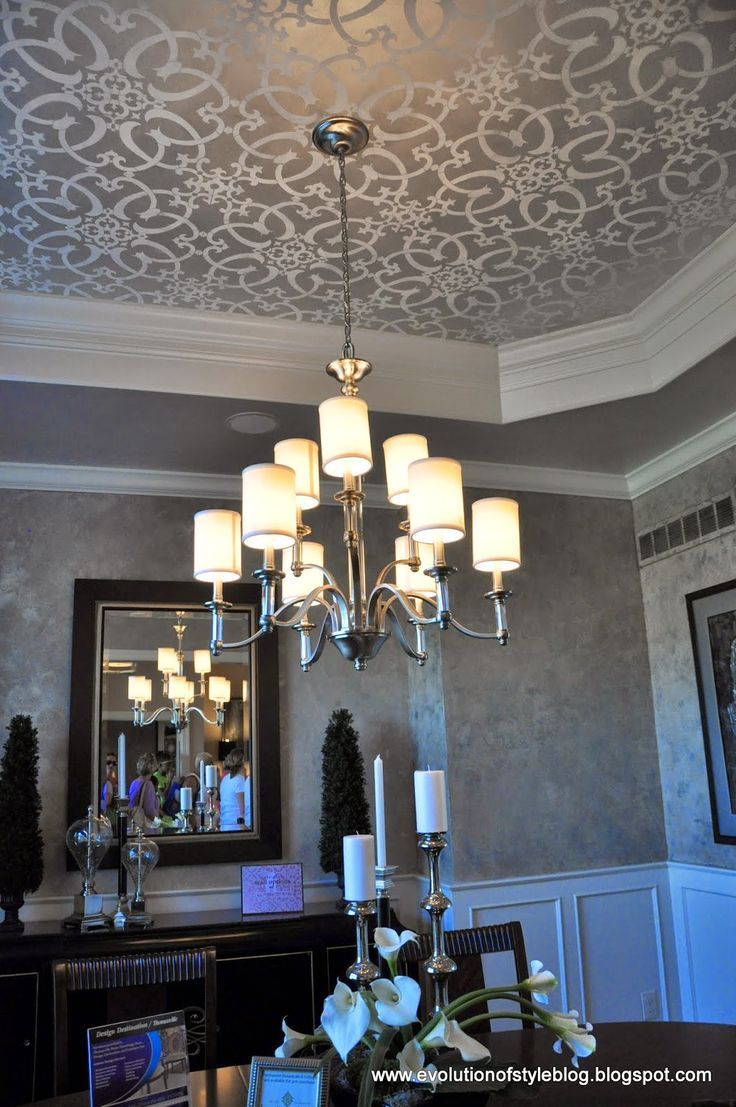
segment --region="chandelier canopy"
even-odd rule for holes
[[[430,456],[426,437],[408,432],[383,442],[389,502],[407,511],[399,526],[393,554],[368,589],[364,542],[363,479],[373,466],[368,407],[358,394],[360,382],[371,372],[371,363],[355,356],[351,330],[351,302],[345,158],[361,151],[368,142],[368,130],[359,119],[332,116],[315,126],[311,139],[320,150],[337,160],[342,261],[344,342],[341,355],[325,368],[340,384],[340,393],[318,405],[322,472],[343,482],[335,497],[344,512],[344,541],[347,557],[345,588],[325,563],[323,545],[308,539],[311,531],[303,515],[320,504],[318,443],[305,439],[287,439],[276,444],[273,461],[248,466],[242,473],[242,512],[204,509],[194,516],[194,577],[213,585],[213,597],[205,605],[212,613],[211,652],[242,648],[277,627],[294,627],[301,639],[301,667],[306,672],[320,657],[328,639],[361,671],[394,632],[403,650],[421,666],[426,660],[426,627],[437,625],[442,631],[452,627],[467,636],[507,643],[506,602],[509,595],[501,575],[520,566],[519,514],[517,501],[499,497],[484,498],[472,504],[472,555],[474,568],[491,576],[491,588],[484,596],[494,605],[495,630],[474,631],[460,624],[451,612],[449,582],[456,569],[446,561],[446,547],[466,536],[461,464],[452,458]],[[259,630],[249,638],[235,643],[223,642],[223,614],[230,606],[223,597],[223,585],[242,576],[242,545],[262,552],[262,566],[254,572],[262,591]]]

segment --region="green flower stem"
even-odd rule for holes
[[[544,1027],[548,1029],[548,1024],[536,1016],[523,1014],[513,1011],[507,1012],[496,1012],[492,1013],[488,1012],[483,1014],[477,1015],[463,1021],[459,1024],[461,1029],[465,1030],[469,1027],[485,1021],[501,1018],[511,1018],[534,1023]]]
[[[537,1004],[529,998],[529,990],[517,984],[491,988],[485,988],[467,993],[446,1006],[442,1012],[449,1021],[462,1011],[479,1003],[495,999],[506,999],[517,1002],[522,998],[536,1012],[543,1017],[546,1013],[546,1009]],[[421,1028],[416,1037],[420,1044],[435,1028],[439,1023],[441,1015],[435,1015],[425,1026]],[[511,1017],[521,1017],[520,1013]]]

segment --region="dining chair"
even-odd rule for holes
[[[53,961],[55,1077],[55,1095],[61,1095],[77,1089],[71,1086],[70,1074],[79,1072],[82,1053],[86,1056],[86,1030],[89,1025],[89,1013],[71,1009],[79,993],[95,993],[94,1017],[104,1022],[139,1017],[171,1010],[183,1010],[185,1015],[187,1056],[199,1067],[207,1069],[216,1067],[217,1036],[216,1015],[216,956],[214,946],[169,952],[163,951],[61,960]],[[203,1006],[185,1002],[188,982],[199,982],[203,985]],[[111,1002],[117,994],[126,998],[123,1004]]]
[[[451,974],[448,981],[448,994],[451,1001],[468,992],[483,988],[485,984],[483,965],[483,954],[509,953],[513,955],[516,978],[520,981],[528,979],[529,973],[522,926],[518,921],[496,924],[464,929],[445,931],[445,946],[447,954],[457,963],[457,971]],[[400,963],[408,973],[418,979],[422,989],[422,1008],[426,1016],[430,1013],[434,1002],[431,977],[420,971],[422,963],[430,957],[432,952],[432,938],[430,933],[418,934],[418,942],[409,942],[402,949]],[[532,1013],[528,1001],[523,999],[518,1002],[522,1013]],[[534,1024],[524,1020],[521,1029],[526,1032],[533,1032]],[[478,1032],[487,1032],[487,1026]]]

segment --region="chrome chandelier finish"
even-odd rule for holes
[[[293,628],[300,636],[300,667],[306,672],[319,659],[328,640],[359,670],[364,670],[393,633],[406,654],[421,666],[427,661],[426,627],[452,628],[472,638],[507,644],[506,602],[511,593],[504,588],[502,570],[518,568],[518,507],[513,500],[485,499],[473,505],[473,567],[491,573],[491,588],[485,595],[493,606],[495,627],[489,631],[468,629],[453,616],[450,601],[450,579],[457,570],[446,561],[446,544],[465,536],[460,465],[450,459],[429,457],[426,439],[418,435],[397,436],[385,443],[390,502],[408,506],[407,515],[400,523],[395,558],[388,561],[369,588],[365,552],[363,475],[372,467],[367,408],[358,395],[360,381],[371,372],[371,363],[356,357],[352,337],[346,158],[366,147],[369,131],[360,120],[335,116],[317,124],[311,136],[316,147],[338,161],[338,170],[344,343],[341,356],[327,364],[326,372],[340,382],[343,399],[333,398],[320,405],[323,471],[340,478],[343,485],[334,498],[343,510],[343,541],[346,557],[345,587],[325,565],[305,558],[305,546],[312,529],[304,523],[303,511],[319,503],[316,469],[309,479],[299,478],[300,462],[288,469],[309,495],[292,493],[297,503],[295,532],[289,542],[282,523],[253,523],[252,499],[262,519],[268,516],[285,480],[278,449],[299,446],[314,451],[313,465],[317,465],[317,444],[302,439],[277,443],[275,464],[248,467],[243,474],[243,521],[236,512],[202,511],[195,516],[195,578],[213,583],[213,597],[205,604],[212,616],[210,652],[216,656],[227,650],[244,648],[278,627]],[[262,550],[263,562],[254,575],[261,587],[261,611],[257,633],[239,642],[223,641],[223,614],[232,606],[224,599],[223,583],[240,577],[240,532],[245,545]],[[514,505],[501,520],[502,547],[512,551],[498,556],[488,528],[497,514],[493,504]],[[405,451],[402,489],[391,491],[400,467],[389,462],[390,445]],[[451,508],[436,522],[433,504],[453,478],[456,486],[450,489]],[[278,569],[275,548],[291,549],[291,560]],[[425,473],[413,492],[413,468],[434,463]],[[303,575],[309,577],[309,586],[294,585]],[[283,591],[281,605],[276,598],[280,581]],[[356,430],[345,429],[354,419]]]

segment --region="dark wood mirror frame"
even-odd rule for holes
[[[94,716],[97,655],[96,627],[98,607],[111,603],[137,605],[155,604],[197,606],[210,597],[210,586],[193,582],[76,579],[75,583],[71,678],[67,825],[81,817],[87,809],[92,793],[93,758],[91,745],[98,731]],[[276,634],[263,636],[255,645],[257,678],[253,704],[259,741],[259,770],[255,784],[259,818],[258,836],[229,834],[195,834],[174,840],[166,836],[157,836],[160,853],[159,865],[184,865],[256,861],[280,858],[282,852],[280,767],[278,652]],[[253,605],[258,612],[260,606],[260,587],[249,584],[229,584],[228,600],[234,604]],[[117,864],[117,845],[108,852],[103,868]],[[67,850],[68,869],[75,869],[75,863]]]

